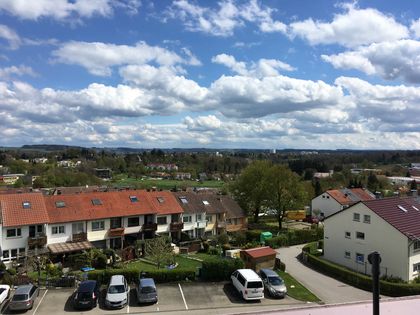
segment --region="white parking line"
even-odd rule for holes
[[[129,289],[127,296],[127,315],[130,311],[130,291]]]
[[[180,284],[181,283],[178,283],[182,298],[185,306],[186,310],[188,310],[188,307],[183,293],[182,288]]]
[[[44,298],[48,291],[48,289],[46,289],[46,292],[45,290],[44,294],[40,300],[38,304],[33,313],[33,315],[35,315]]]

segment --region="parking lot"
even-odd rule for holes
[[[295,300],[289,297],[282,299],[274,299],[267,297],[260,301],[254,301],[248,302],[241,299],[239,295],[230,283],[195,283],[183,283],[157,284],[159,303],[148,305],[138,305],[136,299],[136,292],[133,288],[130,290],[129,303],[125,308],[117,310],[109,310],[105,308],[103,302],[106,291],[105,287],[102,289],[98,307],[94,309],[82,312],[74,309],[72,305],[73,294],[74,290],[70,289],[57,289],[41,290],[32,310],[29,310],[26,314],[34,315],[41,314],[52,314],[57,315],[70,313],[77,314],[102,314],[106,313],[113,314],[144,313],[149,313],[165,311],[180,311],[206,309],[242,307],[253,306],[281,306],[302,304],[303,303]],[[2,307],[1,314],[10,314],[7,305],[7,301]]]

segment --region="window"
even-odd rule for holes
[[[53,226],[51,232],[53,234],[64,234],[65,232],[65,226]]]
[[[202,203],[205,205],[209,205],[209,202],[207,200],[203,200]]]
[[[197,214],[196,217],[196,221],[201,221],[202,219],[202,214]]]
[[[16,249],[11,249],[11,258],[17,258],[18,254],[18,250]]]
[[[65,206],[65,202],[63,201],[56,201],[55,204],[57,208],[64,208]]]
[[[30,209],[31,207],[31,203],[28,201],[24,201],[22,204],[23,208],[26,209]]]
[[[3,253],[3,259],[9,259],[10,258],[9,254],[9,250],[4,250]]]
[[[208,222],[212,222],[212,215],[206,215],[206,221]]]
[[[184,204],[188,204],[188,199],[187,201],[186,197],[181,197],[179,198],[182,203]]]
[[[138,202],[138,197],[136,196],[129,196],[130,201],[134,203],[134,202]]]
[[[163,225],[167,224],[167,217],[165,216],[160,216],[162,217],[157,217],[157,224],[159,225]]]
[[[19,255],[20,257],[24,257],[25,255],[25,250],[26,252],[25,248],[19,248]]]
[[[93,205],[97,206],[98,205],[102,205],[102,201],[99,199],[92,199],[91,201]]]
[[[356,253],[356,262],[362,264],[364,263],[364,254],[358,253]]]
[[[7,237],[21,237],[21,228],[17,228],[15,229],[7,229]]]
[[[420,270],[420,263],[415,263],[417,264],[413,264],[413,272],[419,272]]]
[[[351,257],[351,253],[349,251],[345,251],[345,258],[350,259]]]
[[[370,224],[371,223],[371,219],[370,215],[364,215],[364,219],[363,222],[366,223]]]
[[[420,250],[420,241],[418,240],[417,240],[413,243],[414,251],[416,251]]]
[[[40,233],[38,234],[43,233],[43,225],[38,225],[36,226],[37,232],[38,233]]]
[[[359,222],[360,220],[360,214],[358,213],[353,213],[353,221],[355,221]]]
[[[110,221],[110,228],[112,229],[121,228],[122,226],[122,220],[119,216],[118,218],[111,218]]]
[[[346,230],[345,234],[345,238],[346,238],[350,239],[351,237],[351,232],[347,232]]]
[[[159,203],[163,203],[164,202],[164,198],[162,197],[157,197],[157,199]]]
[[[91,223],[92,231],[97,231],[104,230],[105,228],[105,222],[103,221],[94,221]]]
[[[127,220],[127,225],[128,227],[132,227],[139,226],[140,224],[139,217],[129,217]]]
[[[356,232],[356,238],[359,239],[364,240],[365,238],[365,234],[362,232]]]
[[[84,223],[82,222],[76,222],[78,223],[73,223],[72,226],[72,233],[74,234],[83,233],[84,231]]]
[[[183,222],[186,223],[191,223],[192,221],[192,217],[190,216],[183,216]]]

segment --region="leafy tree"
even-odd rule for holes
[[[263,206],[267,206],[271,194],[269,190],[269,175],[271,168],[271,164],[267,161],[253,161],[248,167],[244,169],[235,182],[231,183],[230,190],[241,207],[254,215],[254,222],[258,222],[260,210]]]
[[[282,227],[282,221],[285,216],[286,210],[297,209],[302,206],[306,196],[306,192],[299,176],[291,171],[287,166],[281,165],[274,165],[270,170],[269,183],[270,181],[270,189],[269,189],[271,197],[270,199],[271,207],[277,211],[276,215],[280,231]]]
[[[174,259],[174,255],[169,238],[165,237],[158,237],[153,239],[147,240],[145,242],[145,253],[146,257],[156,263],[158,269],[163,265],[161,264],[166,264],[173,263]]]
[[[376,176],[373,172],[370,172],[367,181],[367,188],[372,191],[374,192],[378,189],[379,183],[379,182]]]
[[[315,180],[314,187],[315,192],[315,196],[317,196],[321,195],[323,191],[322,192],[322,188],[319,180]]]
[[[410,186],[410,190],[414,190],[417,191],[417,184],[416,180],[412,180],[414,181],[411,181]]]

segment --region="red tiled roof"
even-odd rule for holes
[[[133,190],[129,191],[101,192],[93,192],[70,195],[63,195],[45,196],[45,201],[51,223],[79,221],[84,220],[92,220],[106,218],[125,216],[136,215],[154,214],[158,212],[147,196],[149,193],[143,190]],[[93,205],[92,199],[99,199],[102,205]],[[64,207],[58,208],[56,203],[62,201],[65,203]],[[132,202],[129,196],[137,196],[138,202]]]
[[[420,238],[420,200],[414,197],[410,198],[404,198],[395,197],[391,198],[386,198],[363,202],[366,206],[402,233],[411,239],[415,239]]]
[[[179,204],[175,196],[169,191],[150,191],[152,192],[147,192],[147,196],[150,202],[157,211],[157,215],[171,214],[184,213],[183,208]]]
[[[276,255],[276,251],[274,250],[270,247],[266,246],[267,247],[262,247],[244,250],[243,252],[244,252],[253,258],[258,258],[267,256]]]
[[[46,223],[49,221],[46,208],[44,202],[43,197],[41,193],[24,193],[20,194],[0,194],[0,205],[2,217],[2,222],[3,226],[7,227]],[[30,202],[30,208],[23,208],[23,202]]]
[[[354,188],[350,189],[330,190],[327,190],[327,193],[342,205],[348,205],[353,204],[359,201],[375,200],[374,199],[376,198],[372,194],[365,190],[361,188]]]

